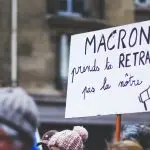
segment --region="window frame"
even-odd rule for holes
[[[69,70],[69,61],[70,45],[70,41],[71,35],[69,33],[65,33],[66,32],[62,33],[59,33],[56,37],[56,83],[55,81],[56,85],[56,89],[59,90],[63,91],[65,94],[67,90],[68,74],[68,71],[65,73],[67,74],[66,78],[63,78],[61,73],[61,69],[64,69],[62,68],[61,67],[61,62],[62,64],[61,59],[62,61],[61,56],[62,53],[61,52],[61,47],[62,49],[61,44],[61,39],[62,35],[66,35],[68,38],[68,42],[67,40],[68,46],[67,44],[68,49],[67,47],[68,59],[65,61],[67,61],[66,64],[68,64],[68,68]]]

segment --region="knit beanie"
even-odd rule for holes
[[[16,131],[17,131],[21,139],[26,141],[29,143],[27,144],[32,144],[34,140],[35,131],[37,127],[38,123],[38,113],[36,105],[32,98],[21,88],[17,87],[19,88],[1,88],[0,91],[0,124],[4,124],[10,127]]]
[[[63,150],[83,150],[84,144],[84,143],[87,139],[88,138],[88,134],[87,130],[83,127],[77,126],[75,126],[73,130],[64,130],[60,132],[58,132],[54,135],[51,138],[48,143],[48,147],[50,148],[51,146],[55,146]]]

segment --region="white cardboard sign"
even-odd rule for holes
[[[90,32],[74,35],[71,37],[70,56],[68,82],[65,118],[92,116],[114,114],[119,114],[141,112],[150,111],[150,21],[146,21],[144,22],[136,23],[102,30]]]

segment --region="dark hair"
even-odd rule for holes
[[[54,134],[58,132],[57,130],[50,130],[46,132],[45,132],[42,137],[42,140],[49,140],[49,138],[51,138]]]
[[[122,140],[131,140],[136,141],[145,149],[150,148],[150,127],[146,125],[139,124],[136,124],[132,125],[125,125],[123,128],[121,135]]]
[[[46,132],[45,132],[42,137],[42,140],[35,145],[39,146],[40,145],[45,146],[46,145],[45,141],[48,141],[54,134],[58,132],[57,130],[50,130]]]

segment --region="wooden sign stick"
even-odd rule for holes
[[[116,141],[119,141],[120,139],[121,125],[121,114],[117,114],[116,117],[116,133],[115,131],[116,134],[115,135]]]

